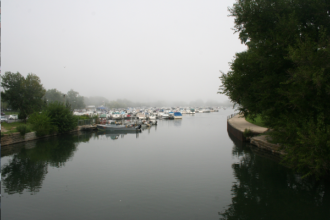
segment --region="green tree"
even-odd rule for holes
[[[78,109],[85,108],[84,97],[79,95],[79,93],[71,89],[72,90],[68,91],[66,98],[67,101],[70,105],[72,109]]]
[[[47,102],[47,103],[54,102],[64,102],[65,97],[63,96],[65,95],[56,89],[50,89],[46,91],[44,98]]]
[[[1,92],[1,98],[10,105],[13,109],[17,109],[19,112],[19,116],[24,120],[27,116],[35,111],[39,111],[44,105],[42,98],[45,94],[45,89],[44,89],[38,76],[34,74],[29,73],[26,78],[19,73],[6,72],[2,77],[1,85],[5,92]]]
[[[240,41],[248,46],[247,51],[237,53],[234,60],[230,65],[230,71],[220,77],[222,84],[219,92],[228,95],[233,102],[239,105],[239,109],[246,115],[254,116],[261,114],[267,127],[274,128],[273,139],[282,144],[288,153],[286,161],[299,171],[307,175],[314,174],[318,176],[324,175],[330,171],[330,113],[330,103],[324,100],[330,100],[330,67],[329,63],[330,53],[330,2],[322,0],[276,0],[272,1],[262,0],[240,0],[229,9],[230,15],[235,17],[235,32],[239,32]]]
[[[6,110],[7,108],[11,108],[8,104],[8,103],[1,100],[1,110]]]

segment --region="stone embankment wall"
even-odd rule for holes
[[[227,132],[231,134],[233,136],[241,141],[248,141],[243,134],[243,132],[234,127],[229,121],[228,119],[227,122]]]
[[[270,151],[273,153],[275,153],[283,155],[286,153],[281,149],[281,146],[276,144],[273,144],[269,142],[268,141],[269,136],[267,135],[263,135],[261,136],[253,137],[250,139],[250,143],[258,147],[259,148]]]
[[[5,135],[1,136],[1,146],[4,146],[18,143],[23,142],[39,139],[57,135],[59,134],[45,135],[47,136],[37,137],[35,132],[31,132],[27,133],[23,136],[18,132],[17,133],[7,134],[3,134]],[[69,132],[68,133],[76,132],[82,130],[93,130],[87,128],[92,128],[94,127],[78,126],[76,129]]]
[[[21,134],[17,132],[17,133],[3,135],[1,138],[1,145],[3,146],[12,144],[17,143],[23,142],[25,141],[34,140],[38,138],[35,133],[36,132],[30,132],[25,134],[24,136],[20,135]]]
[[[236,115],[232,115],[227,117],[227,130],[231,135],[235,137],[241,141],[245,141],[249,142],[257,147],[277,154],[284,155],[285,153],[280,147],[279,145],[270,143],[267,138],[269,137],[267,135],[263,135],[250,138],[246,138],[244,135],[244,131],[245,129],[249,129],[256,135],[261,134],[268,130],[267,128],[263,128],[259,126],[257,126],[246,121],[242,116]]]

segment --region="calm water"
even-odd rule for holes
[[[143,219],[252,219],[330,219],[330,183],[302,180],[290,170],[278,164],[272,156],[245,145],[229,136],[226,130],[226,116],[234,112],[230,110],[222,110],[217,113],[201,113],[194,116],[187,115],[181,120],[159,121],[157,126],[138,134],[127,134],[81,133],[73,135],[65,135],[22,144],[12,145],[9,150],[2,147],[1,168],[2,175],[1,188],[2,200],[2,219],[46,220],[71,219],[116,219],[120,220]]]

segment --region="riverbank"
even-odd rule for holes
[[[238,115],[238,114],[231,117],[228,117],[227,122],[227,131],[232,135],[237,138],[241,141],[247,141],[261,149],[267,150],[273,153],[277,153],[278,154],[283,155],[286,153],[282,150],[281,150],[279,145],[275,144],[269,142],[269,136],[267,135],[259,135],[264,133],[270,129],[263,127],[251,123],[245,120],[245,119],[242,115]],[[248,138],[244,136],[244,131],[245,131],[248,130],[254,135],[254,137]]]
[[[36,132],[29,132],[24,135],[24,136],[19,133],[20,132],[14,132],[16,133],[5,134],[1,135],[1,145],[2,147],[5,146],[18,143],[45,138],[58,135],[57,133],[49,135],[42,136],[40,137],[36,136]],[[71,131],[70,131],[66,133],[71,133],[83,130],[92,130],[97,127],[94,127],[89,125],[86,125],[82,126],[77,126],[77,128]]]

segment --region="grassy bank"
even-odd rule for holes
[[[248,117],[244,118],[247,119],[245,120],[251,123],[262,127],[266,127],[261,117],[261,115],[258,115],[256,118],[252,119]]]
[[[5,122],[1,123],[1,134],[9,134],[13,133],[18,132],[17,127],[22,125],[26,125],[27,126],[27,130],[30,131],[32,131],[32,127],[31,124],[28,123],[26,124],[23,122],[18,122],[8,123]]]

